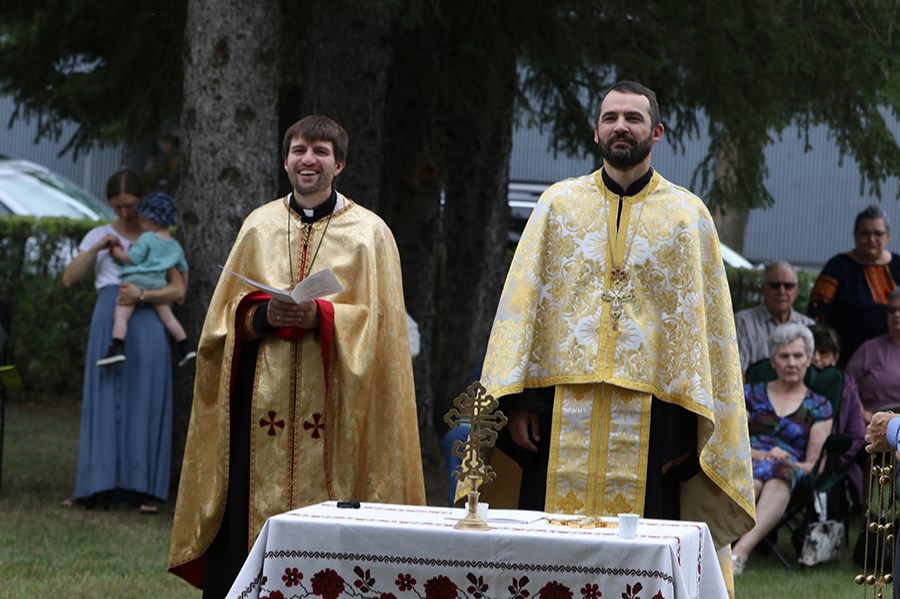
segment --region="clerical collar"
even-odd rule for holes
[[[605,169],[601,169],[601,175],[605,186],[612,192],[621,197],[628,197],[636,195],[650,182],[653,174],[652,166],[642,177],[632,183],[627,190],[623,190],[622,187],[609,176]]]
[[[296,201],[292,191],[289,198],[290,208],[300,215],[301,219],[304,223],[310,223],[315,222],[329,215],[333,212],[337,202],[337,194],[336,190],[332,185],[331,193],[329,197],[323,202],[317,206],[311,209],[305,208],[299,205]]]

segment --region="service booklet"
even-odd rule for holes
[[[274,288],[230,270],[231,274],[241,279],[260,290],[264,291],[279,301],[298,304],[303,302],[320,298],[342,292],[344,288],[336,278],[330,269],[324,269],[307,276],[290,291]]]

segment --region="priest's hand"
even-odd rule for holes
[[[296,304],[280,301],[273,299],[268,303],[267,312],[267,318],[269,323],[275,327],[295,327],[305,329],[314,329],[318,327],[318,307],[316,302],[312,300]]]
[[[511,437],[515,444],[529,451],[537,453],[538,449],[534,442],[540,442],[540,421],[537,413],[529,410],[511,410],[508,416],[508,427]]]
[[[865,448],[866,452],[871,453],[876,453],[893,451],[897,448],[891,446],[891,441],[887,437],[887,426],[889,421],[900,416],[897,414],[886,412],[877,412],[872,416],[871,421],[867,427],[865,438],[867,444]]]

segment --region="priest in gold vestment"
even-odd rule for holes
[[[390,230],[380,218],[335,190],[331,182],[344,166],[347,141],[343,128],[326,117],[306,117],[287,130],[284,142],[285,168],[295,191],[253,211],[242,225],[211,301],[198,348],[194,399],[173,527],[168,569],[204,590],[204,598],[225,596],[267,517],[324,500],[424,504],[424,490],[411,362],[398,252]],[[345,290],[326,298],[295,304],[276,301],[233,275],[232,271],[274,288],[289,289],[310,274],[329,268]]]
[[[647,517],[707,521],[718,549],[727,583],[731,582],[730,543],[752,527],[755,514],[749,443],[736,338],[728,285],[714,225],[701,199],[671,183],[650,167],[650,150],[663,134],[654,92],[639,84],[621,81],[609,91],[602,102],[594,135],[604,157],[603,167],[591,175],[562,181],[545,190],[522,235],[497,310],[483,368],[482,382],[510,419],[497,447],[515,462],[519,475],[485,485],[485,495],[493,505],[511,483],[518,507],[564,513],[604,515],[632,512]]]

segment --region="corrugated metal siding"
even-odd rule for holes
[[[56,172],[91,192],[99,198],[105,199],[105,185],[109,175],[122,167],[123,150],[121,145],[81,152],[77,160],[73,160],[73,154],[69,152],[62,156],[57,156],[60,150],[75,132],[76,126],[70,122],[62,126],[62,134],[58,142],[48,139],[35,143],[37,124],[33,119],[28,121],[18,118],[12,128],[6,128],[15,109],[15,102],[11,96],[0,96],[0,154],[15,158],[25,159],[42,165]]]
[[[852,227],[855,215],[877,199],[867,193],[860,193],[860,178],[855,161],[847,159],[840,165],[840,155],[825,127],[810,129],[809,142],[813,150],[804,153],[805,142],[796,128],[789,129],[765,150],[768,172],[766,185],[776,202],[770,209],[751,210],[745,235],[744,255],[755,263],[783,259],[800,266],[819,268],[833,255],[851,248],[853,244]],[[510,180],[551,182],[591,172],[597,168],[595,161],[554,155],[549,148],[549,135],[534,128],[520,126],[515,129],[510,167]],[[689,188],[694,171],[706,153],[706,139],[686,140],[684,153],[677,152],[664,140],[654,148],[653,161],[655,168],[669,180]],[[884,200],[880,202],[896,231],[888,249],[900,253],[900,204],[896,199],[900,186],[896,179],[881,186]],[[890,128],[900,138],[900,123],[893,121]]]
[[[770,209],[751,211],[745,237],[745,255],[759,261],[770,261],[781,256],[799,266],[819,267],[832,256],[853,247],[853,225],[856,215],[868,205],[879,202],[896,232],[888,247],[895,252],[900,251],[900,235],[895,230],[900,224],[900,204],[897,200],[900,185],[895,178],[882,185],[882,201],[860,188],[861,179],[856,162],[845,158],[842,165],[838,150],[824,127],[818,127],[810,131],[811,152],[804,153],[804,140],[797,138],[796,131],[787,133],[779,143],[773,144],[765,151],[770,173],[766,183],[776,202]],[[891,124],[895,135],[900,134],[900,122]]]

